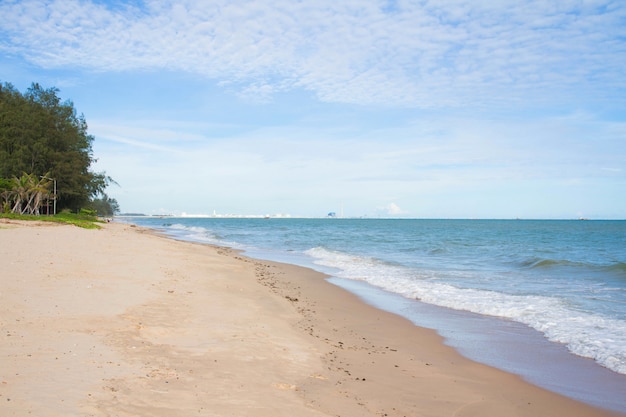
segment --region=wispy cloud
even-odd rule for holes
[[[626,5],[615,1],[518,1],[486,2],[454,0],[415,3],[411,2],[342,2],[323,0],[314,2],[272,1],[147,1],[114,7],[105,3],[74,0],[24,0],[3,2],[0,6],[0,51],[23,56],[32,62],[47,68],[80,67],[96,71],[117,71],[163,69],[195,73],[234,86],[244,95],[266,101],[276,92],[299,88],[311,91],[324,101],[350,103],[372,103],[424,107],[500,104],[532,100],[550,102],[555,93],[573,99],[582,94],[592,99],[624,99],[614,87],[624,88],[626,84],[626,45]]]
[[[559,117],[530,122],[526,120],[494,122],[459,118],[443,117],[429,121],[397,128],[379,129],[374,133],[354,129],[346,139],[343,131],[325,128],[267,127],[224,138],[207,138],[198,141],[196,135],[189,135],[193,139],[172,152],[175,136],[168,134],[166,140],[155,143],[152,130],[129,129],[125,137],[134,139],[133,146],[142,145],[160,152],[142,157],[152,178],[175,174],[183,178],[197,178],[222,179],[256,201],[262,200],[270,188],[276,193],[290,194],[305,199],[321,198],[325,195],[339,199],[341,194],[357,196],[370,189],[383,190],[389,199],[410,195],[427,189],[478,186],[482,184],[522,181],[539,182],[614,176],[622,179],[623,171],[607,169],[622,167],[624,145],[617,145],[620,129],[614,126],[607,130],[590,119],[577,121]],[[118,150],[107,151],[105,143],[100,143],[99,154],[114,161]],[[124,162],[118,169],[130,169],[138,164]],[[101,137],[118,140],[101,133]],[[206,187],[219,187],[212,183]]]
[[[157,0],[0,0],[0,50],[2,73],[24,85],[33,80],[58,86],[86,113],[98,162],[95,168],[104,170],[123,186],[112,193],[127,210],[147,210],[171,202],[173,210],[203,212],[286,210],[304,215],[339,211],[339,202],[345,201],[347,214],[466,216],[472,208],[477,215],[564,215],[586,207],[613,217],[623,217],[626,201],[620,196],[624,187],[626,136],[626,3],[613,0],[451,0],[425,1]]]

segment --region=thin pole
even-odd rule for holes
[[[41,176],[42,179],[46,179],[54,181],[53,182],[53,195],[54,193],[53,202],[53,213],[55,216],[57,212],[56,208],[57,198],[57,182],[55,178],[50,178],[45,176]]]

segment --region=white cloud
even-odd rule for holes
[[[385,208],[387,214],[391,216],[398,216],[404,214],[408,213],[407,212],[401,209],[397,204],[392,202],[388,204]]]
[[[550,100],[550,91],[575,98],[577,93],[594,94],[610,85],[624,88],[626,47],[621,39],[626,35],[626,5],[609,1],[583,2],[565,1],[484,2],[453,0],[420,3],[399,2],[392,9],[379,2],[347,2],[327,1],[307,2],[250,0],[246,1],[147,1],[143,8],[129,6],[112,9],[102,4],[75,0],[24,0],[0,4],[1,30],[0,50],[25,57],[36,64],[50,68],[76,66],[98,71],[119,71],[157,69],[192,72],[217,80],[240,85],[241,92],[265,100],[276,92],[300,87],[312,91],[324,101],[397,104],[422,107],[430,107],[508,103],[524,100]],[[620,92],[603,89],[603,94],[619,100]]]
[[[246,212],[248,207],[258,212],[288,211],[294,214],[326,214],[345,202],[346,215],[453,215],[474,208],[478,216],[512,212],[518,205],[539,214],[541,204],[567,207],[583,199],[621,214],[625,199],[613,202],[624,186],[626,57],[626,4],[608,0],[511,0],[369,1],[213,0],[145,0],[104,2],[92,0],[0,0],[0,54],[8,58],[0,63],[6,77],[25,69],[30,77],[62,87],[88,117],[99,169],[104,170],[123,186],[110,192],[129,211],[149,211],[151,207],[192,212],[230,211],[219,204],[229,204],[233,211]],[[164,208],[164,200],[181,205]]]
[[[159,131],[158,125],[143,129],[119,127],[119,136],[137,141],[130,147],[123,147],[119,138],[113,137],[114,130],[98,137],[96,152],[106,172],[121,183],[122,189],[110,191],[130,211],[162,206],[164,190],[168,200],[181,204],[170,211],[221,212],[255,210],[259,213],[280,211],[294,214],[315,215],[338,210],[340,201],[346,202],[346,215],[406,216],[424,214],[419,209],[442,214],[441,196],[459,200],[493,201],[489,206],[490,213],[509,212],[522,199],[523,191],[517,197],[513,190],[547,193],[545,188],[554,187],[554,193],[607,179],[617,183],[624,181],[623,171],[606,169],[622,167],[626,144],[619,144],[624,124],[602,125],[592,118],[578,114],[570,117],[555,117],[536,120],[499,121],[443,116],[429,121],[370,131],[366,128],[349,131],[330,129],[324,122],[317,127],[288,126],[259,128],[224,138],[202,137],[201,133],[182,131],[180,135],[191,139],[179,145],[174,134],[166,133],[160,141],[154,139],[154,133]],[[466,208],[457,201],[445,207],[449,214]],[[135,146],[143,146],[140,152],[133,152]],[[497,199],[506,199],[508,204],[497,203]]]
[[[173,152],[191,144],[206,140],[206,136],[170,126],[162,121],[144,121],[131,125],[125,124],[100,122],[96,121],[89,124],[89,132],[101,139],[116,141],[135,145],[141,147],[160,149],[167,152]]]

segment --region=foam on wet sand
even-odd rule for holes
[[[517,377],[468,360],[446,345],[435,332],[413,326],[409,321],[367,305],[352,294],[325,281],[320,273],[299,267],[249,259],[230,249],[172,240],[127,224],[108,223],[101,230],[3,220],[0,224],[0,260],[2,264],[0,295],[0,408],[5,416],[68,416],[318,416],[597,416],[617,414],[594,408],[535,387]]]

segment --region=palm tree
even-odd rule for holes
[[[47,174],[39,178],[34,174],[23,173],[21,177],[14,177],[12,180],[12,189],[10,193],[13,201],[12,213],[39,215],[42,204],[45,199],[49,198],[50,194],[50,185],[53,183],[47,178]]]
[[[30,185],[28,192],[29,196],[26,209],[28,210],[28,214],[36,215],[40,215],[40,209],[44,200],[50,195],[49,188],[52,182],[45,176],[38,178],[33,174],[31,174],[29,183]]]
[[[12,188],[11,192],[13,201],[12,213],[23,214],[23,207],[24,201],[26,201],[28,197],[28,192],[29,184],[30,177],[25,173],[20,177],[12,177]]]

